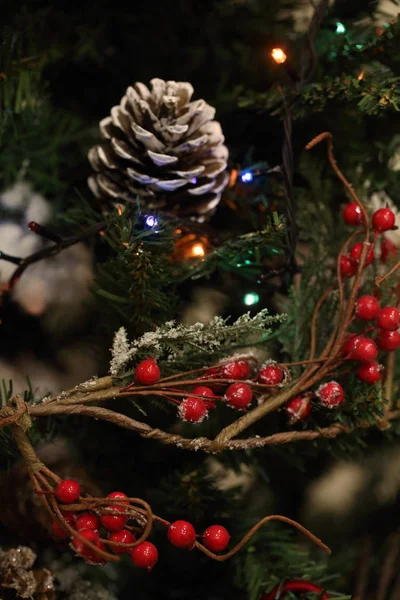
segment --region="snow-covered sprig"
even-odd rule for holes
[[[229,352],[231,347],[235,347],[240,344],[256,343],[260,338],[265,339],[271,331],[271,325],[279,323],[285,319],[285,315],[272,316],[265,309],[252,316],[249,312],[242,315],[233,323],[219,316],[214,317],[209,324],[197,323],[190,325],[177,324],[173,321],[169,321],[151,332],[147,332],[142,336],[132,342],[129,342],[126,330],[122,327],[115,335],[113,346],[111,350],[112,356],[110,371],[112,375],[118,375],[127,368],[134,357],[145,355],[163,359],[169,362],[178,363],[190,355],[196,354],[204,363],[207,356]]]

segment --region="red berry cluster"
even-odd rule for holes
[[[337,408],[343,404],[345,399],[345,395],[343,387],[337,382],[332,380],[323,384],[314,392],[309,392],[305,394],[294,397],[285,404],[284,409],[288,416],[288,421],[290,425],[292,425],[299,421],[307,418],[311,412],[312,408],[311,400],[312,396],[316,396],[324,407],[331,409]]]
[[[363,249],[363,242],[358,242],[351,247],[349,253],[342,256],[340,262],[340,269],[342,276],[347,278],[355,275],[361,256]],[[372,226],[377,236],[386,231],[396,229],[395,222],[395,216],[392,210],[387,207],[375,211],[372,216]],[[351,202],[344,207],[342,215],[345,223],[349,225],[356,226],[364,223],[364,217],[362,213],[360,205],[356,202]],[[390,253],[394,253],[394,245],[388,240],[383,239],[381,249],[381,261],[385,263]],[[374,245],[371,245],[367,253],[363,266],[363,269],[373,262],[374,258]]]
[[[106,544],[114,554],[129,554],[133,563],[138,567],[151,570],[158,560],[158,551],[155,545],[149,541],[145,541],[132,548],[136,540],[127,523],[129,518],[123,505],[129,505],[128,497],[122,492],[113,492],[106,497],[111,501],[108,506],[101,505],[102,511],[106,508],[116,514],[109,514],[102,512],[100,516],[90,511],[81,513],[77,516],[73,511],[61,512],[65,522],[79,535],[73,535],[57,521],[53,521],[52,528],[53,533],[59,540],[66,540],[71,538],[71,546],[78,555],[90,564],[103,564],[107,562],[96,550],[106,551]],[[179,520],[172,523],[162,522],[168,526],[168,539],[174,545],[180,548],[187,548],[192,549],[195,545],[197,534],[192,524],[183,520]],[[202,542],[207,549],[215,553],[224,551],[228,545],[230,536],[226,528],[221,525],[212,525],[205,530],[202,536]],[[80,485],[75,480],[62,480],[54,490],[54,495],[60,503],[70,505],[79,500],[80,492]],[[105,530],[106,540],[100,537],[101,527]]]

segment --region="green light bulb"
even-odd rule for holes
[[[346,32],[346,28],[343,23],[340,22],[336,22],[336,33],[339,34],[344,34]]]
[[[243,301],[246,306],[251,306],[258,303],[260,299],[259,295],[257,293],[251,292],[253,293],[249,293],[245,294]]]

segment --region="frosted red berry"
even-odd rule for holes
[[[193,423],[201,423],[208,414],[208,410],[206,405],[204,401],[200,398],[192,397],[188,397],[181,402],[178,409],[178,414],[181,420]]]
[[[306,419],[309,415],[312,409],[310,398],[306,396],[297,396],[286,403],[284,409],[288,416],[288,421],[291,426],[298,421]]]
[[[171,543],[176,546],[180,548],[192,548],[196,539],[196,532],[192,524],[186,521],[182,520],[177,520],[169,525],[168,530],[168,538]]]
[[[390,256],[396,256],[398,252],[398,249],[396,245],[391,241],[387,238],[383,237],[381,241],[381,252],[380,259],[383,264],[385,264],[388,260]]]
[[[315,394],[320,398],[322,405],[329,409],[335,408],[343,404],[344,400],[344,392],[343,388],[340,384],[335,381],[330,381],[320,386]]]
[[[83,513],[77,517],[76,522],[76,530],[85,529],[94,529],[94,530],[98,529],[100,525],[100,521],[97,515],[90,513]]]
[[[241,379],[243,379],[245,380],[249,378],[251,370],[250,367],[249,362],[245,360],[241,360],[236,364],[238,364],[241,370]]]
[[[52,531],[54,536],[61,540],[65,540],[70,537],[70,533],[57,521],[53,521],[52,526]],[[66,522],[73,528],[75,528],[75,516],[71,513],[63,513],[63,516]]]
[[[158,551],[155,545],[150,542],[146,541],[140,544],[136,547],[132,549],[131,553],[131,557],[132,561],[137,567],[147,569],[150,571],[155,565],[158,559]]]
[[[119,491],[115,491],[105,496],[109,499],[114,499],[119,501],[120,502],[125,504],[129,504],[128,496],[124,493]]]
[[[227,389],[225,394],[225,398],[227,403],[230,407],[235,408],[239,410],[243,410],[247,408],[251,402],[252,398],[252,393],[251,389],[247,384],[243,383],[235,383],[230,385]]]
[[[261,368],[258,374],[257,379],[259,383],[269,385],[277,385],[282,382],[284,377],[284,373],[282,369],[277,366],[273,364],[268,364]]]
[[[376,340],[378,347],[382,350],[387,352],[396,350],[400,345],[400,333],[397,331],[390,331],[381,329],[378,333]]]
[[[160,378],[160,370],[154,358],[150,358],[145,360],[138,364],[135,370],[135,379],[138,384],[143,385],[150,385],[154,384],[158,382]]]
[[[356,273],[357,267],[356,263],[347,255],[343,255],[341,258],[340,263],[340,271],[342,276],[345,277],[352,277]]]
[[[119,554],[129,553],[132,549],[128,547],[121,546],[115,545],[115,543],[128,544],[133,544],[136,540],[135,536],[131,532],[127,530],[123,529],[123,530],[116,532],[110,533],[108,537],[109,543],[110,548],[114,553]]]
[[[382,376],[382,366],[376,362],[368,362],[366,363],[361,363],[356,370],[356,374],[359,379],[364,382],[372,385],[380,381]]]
[[[378,299],[373,296],[366,295],[359,298],[356,303],[355,312],[357,317],[365,321],[374,320],[378,315],[380,308]]]
[[[393,229],[395,225],[395,216],[392,210],[388,208],[382,208],[376,211],[375,211],[372,217],[372,225],[375,231],[379,233]]]
[[[357,225],[363,222],[363,215],[360,207],[357,202],[351,202],[344,206],[342,214],[344,222],[349,225]]]
[[[384,330],[392,331],[398,329],[400,326],[400,311],[395,307],[391,306],[387,306],[380,310],[377,319],[377,323],[378,327]]]
[[[127,515],[121,514],[103,514],[100,518],[102,525],[109,531],[115,532],[122,530],[125,526],[128,519]],[[111,505],[106,508],[112,509],[115,512],[122,512],[125,510],[124,507],[116,505]]]
[[[61,481],[56,487],[55,490],[55,495],[58,500],[62,503],[69,504],[73,503],[79,498],[80,494],[80,485],[76,481],[71,479]]]
[[[86,559],[93,557],[95,553],[92,549],[85,545],[86,544],[75,536],[72,540],[72,546],[76,553],[82,557]],[[85,529],[78,532],[86,540],[98,546],[99,542],[99,534],[92,529]]]
[[[351,247],[350,252],[350,257],[355,263],[359,262],[363,249],[363,242],[358,242]],[[372,244],[368,250],[365,259],[364,263],[364,267],[365,267],[372,263],[374,259],[374,248]]]
[[[242,369],[239,363],[240,362],[232,362],[221,367],[220,373],[220,377],[224,379],[241,379],[242,375]]]
[[[203,542],[206,547],[213,552],[221,552],[225,550],[229,544],[230,536],[226,528],[220,525],[212,525],[205,530],[203,534]]]
[[[369,338],[361,336],[357,341],[353,348],[350,352],[348,357],[354,360],[358,360],[364,362],[369,362],[375,360],[378,354],[378,350],[377,346],[375,342]]]

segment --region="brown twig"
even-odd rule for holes
[[[381,276],[377,276],[375,280],[375,285],[380,288],[381,283],[387,279],[397,271],[400,267],[400,261],[399,261],[389,270],[386,274]]]
[[[354,592],[353,600],[365,600],[365,595],[367,590],[371,566],[372,552],[373,547],[372,540],[369,536],[364,541],[362,545],[362,551],[358,570],[357,574],[355,587]]]
[[[381,572],[381,576],[378,585],[376,600],[385,600],[388,589],[396,571],[396,564],[400,551],[400,532],[395,532],[389,537],[388,544],[388,549]]]

